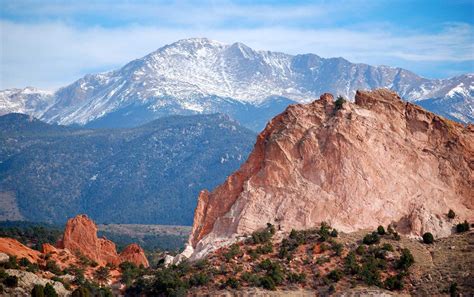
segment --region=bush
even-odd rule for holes
[[[258,247],[257,246],[256,252],[259,254],[267,254],[273,252],[273,246],[271,242],[268,242],[263,245]]]
[[[469,223],[466,220],[462,223],[460,223],[456,225],[456,231],[459,233],[469,231],[470,229]]]
[[[449,288],[449,292],[451,297],[456,297],[460,294],[458,294],[457,283],[451,283],[450,287]]]
[[[382,247],[383,250],[393,252],[391,251],[395,251],[394,250],[393,246],[389,243],[384,243]]]
[[[239,289],[240,287],[240,283],[237,279],[233,277],[229,277],[226,282],[225,281],[224,287],[230,287],[234,289]]]
[[[379,243],[380,239],[378,234],[375,232],[374,232],[367,234],[363,239],[363,243],[368,245],[375,244]]]
[[[31,265],[31,262],[26,258],[24,257],[20,259],[19,264],[19,265],[23,267],[27,267],[27,266]]]
[[[423,237],[423,242],[426,244],[433,244],[434,240],[434,238],[432,234],[428,232],[427,232],[425,233],[424,233],[422,237]]]
[[[375,285],[378,286],[380,285],[380,273],[379,268],[381,265],[380,261],[374,257],[373,256],[369,256],[365,261],[362,266],[359,272],[359,276],[364,282],[366,284],[369,286]]]
[[[60,275],[62,273],[60,268],[54,260],[48,260],[46,263],[45,270],[49,271],[56,275]]]
[[[397,267],[400,269],[407,270],[414,262],[414,258],[409,249],[405,248],[402,250],[402,254],[398,262],[398,263]]]
[[[4,283],[6,286],[11,288],[19,286],[18,285],[18,280],[17,276],[8,275],[3,281],[3,285]]]
[[[380,225],[379,227],[378,225],[377,232],[380,236],[381,235],[385,235],[386,233],[384,227]]]
[[[338,231],[335,229],[333,229],[330,234],[331,237],[337,237],[338,235]]]
[[[447,215],[449,219],[454,219],[456,215],[454,211],[451,209],[450,209]]]
[[[151,290],[148,295],[165,296],[176,295],[177,292],[181,292],[186,291],[186,285],[184,281],[180,277],[180,273],[178,267],[171,267],[173,268],[168,268],[157,271]]]
[[[352,251],[350,252],[349,252],[345,259],[344,264],[345,270],[347,273],[355,275],[355,274],[359,273],[360,269],[360,267],[358,263],[357,262],[356,254]]]
[[[342,278],[343,274],[340,270],[336,269],[333,270],[327,274],[327,278],[332,281],[335,282],[337,282]]]
[[[91,295],[90,291],[86,288],[81,286],[82,287],[79,287],[75,290],[73,292],[71,296],[72,297],[91,297]]]
[[[337,256],[341,256],[343,249],[343,245],[340,243],[333,243],[331,246],[331,248],[335,253]]]
[[[197,273],[192,275],[190,279],[189,280],[190,285],[193,286],[203,286],[207,284],[210,280],[210,278],[208,274],[207,273],[199,272]]]
[[[256,231],[251,234],[251,238],[247,241],[248,243],[253,244],[265,243],[269,241],[275,233],[275,229],[273,225],[269,223],[267,223],[267,227],[266,228],[262,230]]]
[[[48,282],[44,288],[44,293],[45,297],[57,297],[58,295],[53,286],[49,283]]]
[[[288,282],[293,283],[304,283],[306,279],[306,274],[304,273],[298,273],[290,272],[287,276],[287,278]]]
[[[269,290],[274,290],[276,289],[276,285],[274,281],[271,277],[265,276],[260,279],[260,283],[263,288]]]
[[[393,235],[394,235],[394,239],[398,241],[401,239],[400,235],[396,232],[394,232]]]
[[[339,95],[337,98],[337,100],[335,102],[335,106],[336,110],[338,110],[342,108],[344,103],[347,101],[343,98],[343,97]]]
[[[392,291],[395,290],[399,290],[403,289],[404,284],[403,283],[403,276],[400,274],[397,275],[389,277],[386,279],[384,284],[385,288]]]
[[[251,286],[255,287],[260,286],[260,280],[259,276],[253,273],[249,272],[243,272],[241,276],[241,280],[242,280],[249,284],[249,286]]]
[[[31,296],[34,297],[45,297],[44,291],[44,287],[41,285],[38,284],[34,286],[31,292]],[[74,294],[73,296],[75,297]]]
[[[393,234],[395,232],[391,224],[390,223],[387,227],[387,233],[389,234]]]
[[[224,253],[224,257],[225,257],[227,261],[229,261],[235,257],[242,254],[242,253],[238,244],[232,244],[229,249],[228,252]]]

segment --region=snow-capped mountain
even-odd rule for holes
[[[391,88],[408,101],[415,101],[444,115],[464,122],[472,122],[474,118],[473,107],[474,75],[468,74],[444,80],[429,80],[404,69],[385,66],[372,66],[365,64],[354,64],[342,58],[322,58],[314,54],[292,55],[276,52],[254,50],[241,43],[226,44],[203,38],[194,38],[179,41],[161,48],[140,59],[132,61],[120,69],[104,73],[88,75],[50,95],[35,97],[44,99],[44,103],[28,104],[35,107],[15,110],[16,101],[33,102],[31,95],[26,96],[20,91],[11,96],[8,90],[0,93],[0,114],[13,111],[33,114],[51,123],[88,125],[95,126],[134,125],[165,115],[223,112],[229,114],[255,130],[261,129],[266,121],[292,102],[309,102],[326,91],[352,99],[357,89]]]

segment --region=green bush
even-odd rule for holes
[[[44,293],[45,297],[58,297],[58,295],[56,291],[53,286],[49,283],[48,282],[44,288]]]
[[[349,252],[344,261],[344,264],[345,270],[347,273],[355,275],[355,274],[359,273],[360,269],[360,267],[358,263],[357,264],[357,260],[355,252],[351,251],[352,252]]]
[[[335,255],[340,256],[342,255],[343,247],[344,246],[340,243],[334,243],[331,245],[331,249],[335,252]]]
[[[267,222],[267,226],[265,229],[256,231],[251,234],[251,238],[246,241],[251,244],[256,244],[265,243],[269,241],[275,233],[275,228],[272,224],[268,223]]]
[[[239,289],[240,287],[240,283],[237,279],[233,277],[229,277],[226,281],[224,285],[224,287],[230,287],[234,289]]]
[[[289,274],[288,272],[287,278],[288,282],[293,283],[304,283],[306,279],[306,274],[304,273],[300,273],[290,272]]]
[[[204,286],[209,283],[210,279],[210,277],[207,273],[201,272],[199,272],[194,274],[190,277],[189,282],[191,286],[196,286],[196,287],[200,286]]]
[[[260,283],[263,288],[269,290],[274,290],[276,289],[276,285],[274,281],[271,277],[265,276],[264,276],[260,279]]]
[[[422,237],[423,237],[423,242],[426,244],[433,244],[434,242],[434,238],[432,234],[428,232],[427,232],[425,233],[424,233]]]
[[[414,258],[409,249],[405,248],[402,250],[402,254],[398,262],[397,267],[400,269],[407,270],[414,262]]]
[[[397,290],[402,290],[404,286],[403,280],[403,276],[401,274],[397,274],[397,275],[389,277],[385,280],[384,285],[385,288],[392,291]]]
[[[339,95],[337,98],[337,100],[335,102],[335,109],[337,110],[341,109],[346,101],[343,97]]]
[[[377,232],[380,236],[381,235],[385,235],[386,233],[384,227],[380,225],[379,227],[378,225]]]
[[[371,286],[373,285],[380,286],[380,273],[379,268],[381,264],[375,257],[371,256],[370,256],[365,259],[365,260],[359,272],[359,276],[365,284]]]
[[[454,211],[451,209],[450,209],[447,215],[449,219],[454,219],[456,215]]]
[[[256,252],[259,254],[267,254],[273,252],[273,244],[270,242],[268,242],[263,245],[258,247],[257,246]]]
[[[45,270],[49,271],[56,275],[61,275],[62,273],[61,269],[60,268],[54,260],[49,260],[46,262],[45,269]]]
[[[90,291],[86,288],[81,286],[81,287],[76,288],[73,292],[71,296],[74,297],[91,297],[91,295]]]
[[[342,271],[338,270],[339,269],[334,269],[328,273],[326,277],[330,280],[334,282],[338,282],[342,277],[343,275]]]
[[[338,235],[338,231],[335,229],[333,229],[330,234],[331,237],[337,237]]]
[[[451,297],[455,297],[459,296],[458,292],[457,283],[451,283],[451,284],[449,288],[449,292]]]
[[[377,232],[373,232],[368,234],[363,238],[363,243],[368,245],[377,244],[381,241],[380,240],[379,236]]]
[[[393,246],[389,243],[384,243],[382,247],[383,250],[393,252],[391,251],[395,251],[394,250]]]
[[[224,256],[227,261],[229,261],[235,257],[242,254],[241,249],[240,251],[240,246],[237,244],[232,244],[229,249],[225,254],[224,252]]]
[[[45,297],[44,291],[44,287],[41,285],[37,284],[36,286],[35,284],[31,292],[31,296],[34,297]],[[73,296],[75,297],[74,294]]]
[[[18,278],[17,276],[9,275],[3,280],[3,284],[7,285],[6,286],[11,288],[19,286],[18,285]]]
[[[260,279],[258,275],[254,273],[248,272],[243,272],[241,276],[241,280],[245,281],[249,286],[256,287],[261,285],[260,283]]]
[[[465,232],[470,230],[470,228],[469,224],[466,220],[462,223],[460,223],[456,225],[456,231],[459,233]]]

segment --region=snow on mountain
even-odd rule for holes
[[[132,61],[120,69],[100,74],[88,75],[48,96],[38,95],[46,103],[33,105],[28,108],[17,107],[16,102],[33,101],[31,95],[11,96],[0,93],[0,113],[15,111],[39,115],[43,120],[63,124],[84,124],[115,120],[135,122],[140,117],[150,119],[170,114],[188,114],[222,112],[230,114],[241,120],[242,114],[251,108],[257,117],[260,105],[268,108],[276,98],[284,98],[288,103],[312,101],[322,93],[328,92],[353,98],[357,89],[391,88],[408,101],[442,100],[442,110],[457,102],[457,111],[445,114],[462,122],[473,118],[472,110],[474,77],[470,74],[443,80],[432,80],[423,78],[409,71],[399,68],[352,63],[342,58],[322,58],[314,54],[292,55],[276,52],[254,50],[242,43],[226,44],[204,38],[193,38],[179,41],[161,48],[140,59]],[[279,112],[283,108],[280,100],[278,108],[269,108],[275,112]],[[253,128],[258,129],[263,125],[259,123]],[[128,118],[131,113],[135,119]],[[459,98],[465,101],[459,104]]]

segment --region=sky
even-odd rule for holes
[[[213,0],[189,1],[128,1],[120,0],[106,1],[0,0],[0,89],[31,86],[42,89],[53,90],[71,83],[86,74],[116,69],[165,45],[184,38],[205,37],[228,43],[241,42],[255,49],[277,51],[293,54],[313,53],[325,57],[343,57],[352,62],[401,67],[428,78],[446,78],[474,71],[474,0],[417,1],[401,0],[293,1],[217,1]]]

